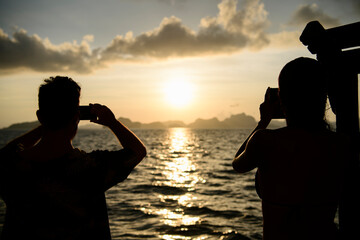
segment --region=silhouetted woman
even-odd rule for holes
[[[334,220],[343,185],[344,174],[346,170],[349,151],[349,145],[346,139],[331,131],[325,121],[325,111],[327,96],[325,75],[319,63],[315,60],[308,58],[298,58],[285,65],[279,76],[279,96],[282,109],[285,115],[287,126],[283,128],[272,130],[266,129],[276,111],[276,103],[270,101],[269,90],[265,96],[265,100],[260,107],[261,120],[254,131],[239,149],[233,162],[233,166],[236,171],[243,173],[258,167],[256,174],[256,189],[259,196],[262,200],[263,220],[263,239],[337,239],[337,230]]]
[[[123,149],[116,151],[93,151],[88,153],[72,147],[72,140],[76,134],[79,121],[79,108],[80,86],[68,77],[58,77],[47,79],[39,89],[39,109],[37,113],[41,126],[14,140],[0,150],[0,195],[5,201],[7,208],[3,230],[1,239],[35,239],[39,240],[70,239],[102,240],[111,239],[105,196],[105,191],[120,182],[126,179],[132,170],[146,155],[146,150],[143,144],[133,133],[117,120],[111,110],[105,106],[98,104],[91,105],[91,111],[96,117],[91,121],[110,128],[119,141]]]

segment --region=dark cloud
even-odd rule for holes
[[[218,5],[219,13],[217,17],[208,17],[201,20],[199,31],[195,32],[182,24],[181,20],[175,17],[165,18],[158,28],[135,37],[134,38],[131,32],[124,36],[118,36],[112,42],[103,52],[103,60],[124,59],[134,59],[148,57],[161,58],[208,55],[211,54],[219,54],[236,52],[246,47],[257,49],[269,43],[264,31],[268,24],[267,13],[259,0],[249,0],[245,1],[240,10],[237,10],[237,0],[224,0]]]
[[[339,19],[331,17],[325,13],[319,8],[317,4],[309,4],[305,5],[301,5],[294,13],[290,22],[291,25],[301,26],[305,26],[308,22],[316,20],[320,22],[323,26],[328,27],[334,27],[340,25],[340,23]]]
[[[349,14],[355,14],[358,16],[360,16],[360,1],[358,0],[315,0],[317,1],[321,4],[319,5],[326,4],[331,4],[336,6],[339,10],[347,12]],[[350,12],[349,10],[350,8]]]
[[[216,24],[210,24],[205,28],[202,26],[197,34],[182,24],[180,20],[174,17],[164,19],[159,28],[153,31],[142,34],[134,38],[131,34],[127,34],[125,37],[121,36],[116,37],[103,53],[103,60],[116,59],[132,59],[148,57],[159,58],[194,56],[212,54],[226,53],[235,51],[246,46],[249,39],[243,33],[231,33]]]
[[[11,38],[0,29],[0,67],[2,71],[19,67],[26,67],[38,71],[69,71],[85,73],[115,61],[142,61],[152,59],[165,59],[173,57],[186,57],[234,53],[246,48],[258,50],[269,43],[265,30],[268,25],[267,14],[260,0],[244,0],[237,10],[237,0],[224,0],[218,5],[219,11],[217,17],[207,17],[202,19],[198,31],[196,32],[184,25],[181,20],[175,17],[164,18],[159,27],[134,37],[131,31],[124,36],[116,36],[106,48],[102,49],[91,50],[89,44],[93,36],[85,36],[81,43],[64,43],[60,45],[54,45],[47,39],[41,39],[38,35],[29,36],[25,30],[17,30]]]
[[[29,36],[26,31],[21,29],[16,31],[11,38],[0,29],[0,70],[22,67],[27,67],[37,71],[70,71],[82,73],[89,72],[92,64],[92,53],[87,42],[91,38],[88,36],[84,37],[84,41],[80,44],[72,43],[66,43],[56,46],[52,45],[47,39],[43,40],[38,35]]]
[[[352,3],[354,8],[353,9],[356,14],[360,16],[360,1],[358,0],[351,0]]]

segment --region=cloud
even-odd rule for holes
[[[358,0],[317,0],[320,4],[324,4],[328,5],[331,4],[335,6],[336,6],[336,8],[342,11],[346,10],[347,14],[355,14],[359,16],[360,16],[360,1]],[[350,12],[349,10],[350,8]]]
[[[162,59],[172,57],[180,57],[197,56],[230,53],[236,52],[247,47],[254,49],[258,49],[268,44],[268,40],[264,31],[268,25],[267,14],[262,3],[258,0],[245,0],[241,9],[237,10],[237,0],[223,0],[218,6],[219,12],[217,17],[207,17],[202,19],[199,27],[199,31],[195,32],[183,24],[180,19],[173,16],[169,18],[164,18],[159,27],[135,37],[130,31],[124,36],[117,36],[103,52],[103,60],[106,61],[120,59],[139,59],[148,57]]]
[[[356,0],[353,0],[354,8],[355,12],[360,15],[360,1]]]
[[[299,6],[297,10],[294,13],[289,23],[290,25],[301,26],[305,26],[308,22],[316,20],[320,22],[323,26],[328,27],[334,27],[340,25],[340,23],[339,19],[331,17],[325,13],[319,8],[317,4],[306,4],[308,5],[303,5]]]
[[[360,16],[360,1],[358,0],[347,0],[351,2],[353,12],[359,16]],[[339,1],[337,2],[341,4],[340,5],[344,4],[344,1]]]
[[[85,36],[82,42],[78,45],[76,42],[70,43],[65,43],[55,46],[47,39],[42,39],[36,35],[29,36],[26,31],[22,29],[17,30],[13,35],[12,39],[0,29],[0,69],[3,70],[20,67],[26,67],[38,71],[72,71],[82,73],[90,72],[90,68],[91,66],[93,53],[90,49],[89,42],[93,37],[89,35]]]
[[[94,37],[90,35],[84,37],[80,45],[76,42],[54,45],[47,39],[42,39],[36,35],[30,36],[25,30],[19,29],[10,37],[0,29],[0,71],[22,67],[26,67],[38,71],[69,71],[81,73],[86,73],[92,70],[117,61],[141,61],[153,59],[166,59],[174,57],[187,57],[235,53],[245,48],[255,50],[260,49],[269,43],[265,30],[269,24],[264,6],[259,0],[244,0],[237,10],[238,0],[222,0],[218,6],[219,12],[216,17],[206,17],[201,20],[199,28],[197,32],[184,25],[180,19],[173,16],[163,19],[158,27],[135,37],[132,32],[115,37],[108,46],[103,49],[91,50],[90,45]]]

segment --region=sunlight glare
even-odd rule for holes
[[[166,83],[164,90],[165,94],[165,98],[166,100],[171,106],[180,108],[185,106],[189,104],[191,101],[193,97],[193,87],[188,81],[181,77],[173,77],[171,80]]]

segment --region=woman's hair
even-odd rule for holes
[[[71,78],[59,76],[54,77],[50,77],[49,79],[45,79],[43,84],[39,87],[39,91],[38,98],[39,109],[41,116],[42,124],[47,127],[54,130],[59,129],[67,125],[74,117],[78,110],[80,93],[81,89],[79,85],[74,81]]]
[[[287,63],[281,71],[279,77],[279,96],[287,119],[296,125],[314,128],[322,128],[328,126],[325,120],[325,113],[327,97],[327,92],[326,75],[320,63],[314,59],[301,57]]]

